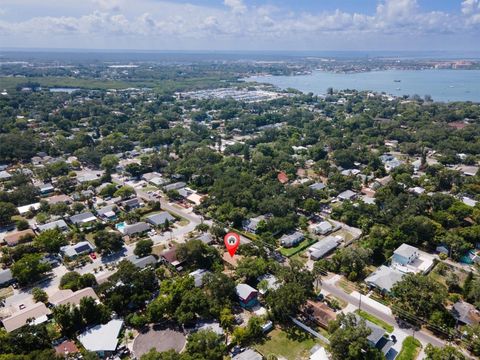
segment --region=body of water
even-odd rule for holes
[[[69,94],[75,91],[80,90],[79,88],[67,88],[60,87],[56,88],[49,88],[50,92],[62,92],[69,93]]]
[[[318,71],[308,75],[290,76],[254,76],[246,80],[272,84],[282,89],[293,88],[306,93],[310,92],[321,95],[326,93],[327,88],[331,87],[337,90],[353,89],[360,90],[369,90],[379,92],[384,92],[397,96],[417,94],[421,96],[431,95],[434,101],[471,101],[480,102],[480,70],[389,70],[360,73],[333,73]]]

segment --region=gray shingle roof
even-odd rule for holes
[[[169,213],[165,211],[162,212],[157,214],[151,215],[146,218],[146,221],[150,223],[155,226],[157,226],[164,225],[167,218],[170,223],[176,219]]]
[[[139,222],[134,224],[128,225],[127,224],[123,230],[123,234],[126,235],[131,235],[148,231],[150,229],[150,225],[144,222]]]
[[[37,226],[39,231],[41,232],[52,229],[58,228],[62,230],[63,229],[68,229],[68,227],[65,221],[63,220],[58,220],[46,224],[40,225]]]
[[[401,280],[404,274],[399,271],[386,266],[382,265],[374,272],[365,279],[366,283],[373,285],[380,289],[385,291],[390,292],[392,288],[395,284]]]
[[[0,285],[5,284],[13,280],[13,277],[10,269],[6,269],[4,270],[0,270]]]

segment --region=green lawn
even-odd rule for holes
[[[280,251],[281,254],[287,257],[290,257],[304,250],[313,244],[318,241],[315,239],[306,239],[303,241],[298,245],[294,247],[290,248],[281,248]]]
[[[380,319],[379,319],[372,315],[368,313],[361,310],[356,310],[355,313],[366,320],[367,320],[381,327],[387,331],[388,333],[392,333],[394,331],[394,327]]]
[[[421,347],[421,343],[416,339],[411,336],[408,336],[404,341],[402,345],[402,348],[396,359],[397,360],[415,360],[417,357],[420,351]]]
[[[312,347],[317,344],[317,340],[305,332],[295,327],[292,327],[284,330],[276,329],[268,333],[266,340],[261,343],[256,345],[255,349],[265,357],[271,354],[290,360],[309,359],[309,352]]]

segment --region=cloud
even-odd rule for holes
[[[248,6],[241,0],[224,0],[225,8],[195,5],[189,3],[159,0],[136,0],[134,7],[129,0],[87,0],[80,3],[75,0],[64,0],[63,6],[69,6],[68,16],[52,14],[21,19],[0,19],[0,41],[8,46],[27,46],[32,43],[38,46],[48,46],[49,42],[54,40],[64,44],[88,47],[98,43],[102,46],[117,47],[154,46],[158,48],[178,47],[213,48],[262,48],[275,46],[283,49],[303,43],[308,47],[329,43],[336,47],[342,44],[357,44],[369,41],[376,46],[375,40],[383,39],[387,45],[390,39],[399,39],[405,43],[447,34],[464,40],[466,34],[477,34],[480,21],[480,0],[463,0],[460,13],[449,13],[438,11],[423,11],[417,0],[380,0],[373,15],[339,10],[319,12],[301,12],[270,5]],[[5,0],[9,14],[15,7],[15,1]],[[43,0],[50,8],[56,0]],[[31,4],[32,12],[35,13],[35,5]]]
[[[243,2],[243,0],[224,0],[224,5],[228,7],[235,13],[239,13],[241,14],[246,12],[247,8],[246,6]]]

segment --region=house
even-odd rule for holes
[[[118,230],[124,235],[128,235],[129,236],[141,234],[146,232],[150,230],[150,225],[145,222],[139,222],[134,224],[126,225]]]
[[[452,306],[451,313],[459,325],[467,325],[472,326],[480,324],[480,311],[477,310],[475,306],[469,303],[459,300]]]
[[[164,262],[174,267],[177,271],[180,271],[184,268],[182,267],[183,261],[178,260],[177,253],[177,249],[173,246],[171,249],[163,251],[161,254],[161,257]]]
[[[125,259],[129,261],[136,267],[140,269],[142,269],[150,265],[154,266],[157,264],[157,260],[153,255],[149,255],[141,258],[135,255],[132,255],[125,258]]]
[[[31,204],[18,207],[17,209],[20,215],[23,215],[31,211],[36,211],[40,209],[40,204],[38,201],[37,203],[33,203]]]
[[[69,340],[66,340],[54,347],[56,355],[60,356],[59,357],[67,359],[68,357],[79,353],[79,350],[73,341]]]
[[[330,321],[334,321],[336,318],[336,314],[329,306],[324,303],[310,300],[307,300],[306,304],[302,307],[302,313],[311,321],[325,329],[328,328]]]
[[[123,326],[123,320],[118,319],[114,319],[106,324],[102,324],[94,326],[78,336],[78,339],[87,351],[95,352],[102,358],[107,356],[114,352],[117,348],[119,340],[118,338]]]
[[[151,215],[146,218],[146,221],[155,227],[159,227],[164,226],[167,219],[170,224],[176,220],[169,212],[165,211],[159,213]]]
[[[390,154],[384,154],[380,156],[380,159],[384,165],[386,171],[389,172],[402,164],[403,163],[394,156]]]
[[[315,345],[310,351],[310,356],[309,360],[330,360],[330,359],[327,352],[324,347],[323,347],[319,345]]]
[[[277,179],[281,184],[285,184],[288,183],[289,179],[286,173],[282,171],[283,172],[278,173],[277,178]]]
[[[98,220],[93,213],[89,212],[85,212],[83,213],[77,214],[70,217],[69,220],[75,225],[85,225],[94,222]]]
[[[449,249],[447,245],[441,244],[436,247],[436,252],[440,254],[444,254],[448,256],[450,253]]]
[[[477,203],[477,201],[468,197],[464,196],[463,195],[462,199],[461,199],[464,204],[471,207],[475,207]]]
[[[371,274],[364,280],[369,286],[373,288],[377,288],[380,292],[385,293],[390,293],[394,285],[402,279],[405,274],[396,269],[382,265]]]
[[[186,185],[186,183],[184,182],[178,182],[174,183],[167,185],[164,186],[164,190],[165,192],[173,190],[178,190],[185,187]]]
[[[261,282],[263,282],[267,285],[263,288],[259,288],[259,293],[263,295],[264,295],[270,290],[275,290],[279,288],[280,284],[278,280],[274,275],[270,274],[266,274],[262,275],[257,278],[258,284],[259,286]]]
[[[35,234],[32,229],[26,229],[26,230],[14,232],[6,235],[4,238],[4,240],[9,247],[12,247],[17,245],[21,243],[32,241],[35,236]]]
[[[52,184],[48,183],[46,184],[42,184],[39,186],[39,190],[41,195],[46,195],[53,192],[55,189]]]
[[[407,265],[411,263],[417,259],[419,255],[418,254],[418,250],[417,248],[407,244],[403,244],[395,250],[393,255],[393,259],[392,260],[397,263],[403,265]]]
[[[240,305],[245,308],[251,308],[257,304],[258,302],[257,298],[258,296],[258,291],[249,285],[247,284],[241,283],[236,286],[236,293],[239,299]]]
[[[286,234],[281,237],[280,239],[280,243],[283,247],[288,248],[293,247],[297,245],[301,242],[303,241],[304,237],[303,233],[302,233],[298,231],[295,232],[290,234]]]
[[[259,223],[263,221],[264,222],[266,222],[268,218],[267,217],[266,215],[262,215],[255,217],[245,221],[245,222],[243,225],[244,230],[245,230],[252,233],[256,233]]]
[[[46,231],[47,230],[56,229],[56,228],[63,232],[68,230],[69,229],[68,226],[64,220],[59,220],[41,225],[37,225],[37,230],[40,232]]]
[[[197,236],[196,239],[201,241],[205,244],[208,245],[214,242],[213,236],[209,233],[208,232],[204,232]]]
[[[309,188],[315,191],[320,191],[326,188],[326,185],[322,183],[316,182],[316,183],[309,185]]]
[[[350,190],[346,190],[346,191],[341,192],[337,197],[340,201],[353,200],[356,196],[357,194],[354,192]]]
[[[232,360],[262,360],[263,358],[263,356],[254,350],[250,348],[247,348],[247,349],[240,353],[232,357]]]
[[[31,306],[26,307],[25,309],[21,310],[2,320],[3,326],[7,332],[11,332],[20,328],[25,325],[30,324],[40,324],[48,321],[48,317],[51,313],[51,310],[47,308],[44,303],[39,302]]]
[[[371,331],[370,335],[367,338],[370,345],[376,348],[381,351],[386,356],[392,348],[394,344],[389,338],[385,336],[385,330],[382,328],[374,324],[367,320],[362,320]],[[360,322],[360,317],[357,316],[357,318]]]
[[[121,205],[126,211],[137,209],[143,206],[143,202],[137,197],[134,198],[130,199],[129,199],[122,202]]]
[[[60,249],[60,253],[64,256],[66,256],[72,258],[84,254],[92,253],[90,252],[94,251],[94,247],[87,241],[83,241],[76,244],[63,246]]]
[[[317,260],[321,259],[338,247],[338,246],[342,240],[341,238],[332,236],[328,236],[309,247],[308,252],[310,255],[310,259]]]
[[[7,181],[11,179],[12,177],[12,175],[5,170],[1,170],[3,171],[0,171],[0,182]]]
[[[60,290],[53,294],[49,298],[49,303],[55,306],[70,304],[74,306],[79,306],[82,299],[90,297],[97,301],[99,301],[98,297],[94,290],[90,287],[88,287],[74,292],[69,289],[64,290]]]
[[[322,221],[322,222],[315,224],[313,224],[309,226],[309,230],[315,234],[320,235],[325,235],[329,233],[333,230],[333,226],[330,222],[326,221]]]
[[[0,287],[3,287],[8,286],[12,283],[14,282],[13,276],[11,270],[9,269],[0,269]]]
[[[210,273],[208,270],[202,269],[198,269],[188,274],[195,279],[194,280],[195,287],[201,287],[203,284],[203,277]]]
[[[117,215],[116,210],[117,212],[117,206],[114,204],[110,204],[112,205],[108,205],[96,210],[98,216],[103,219],[107,221],[113,221],[117,219]]]

